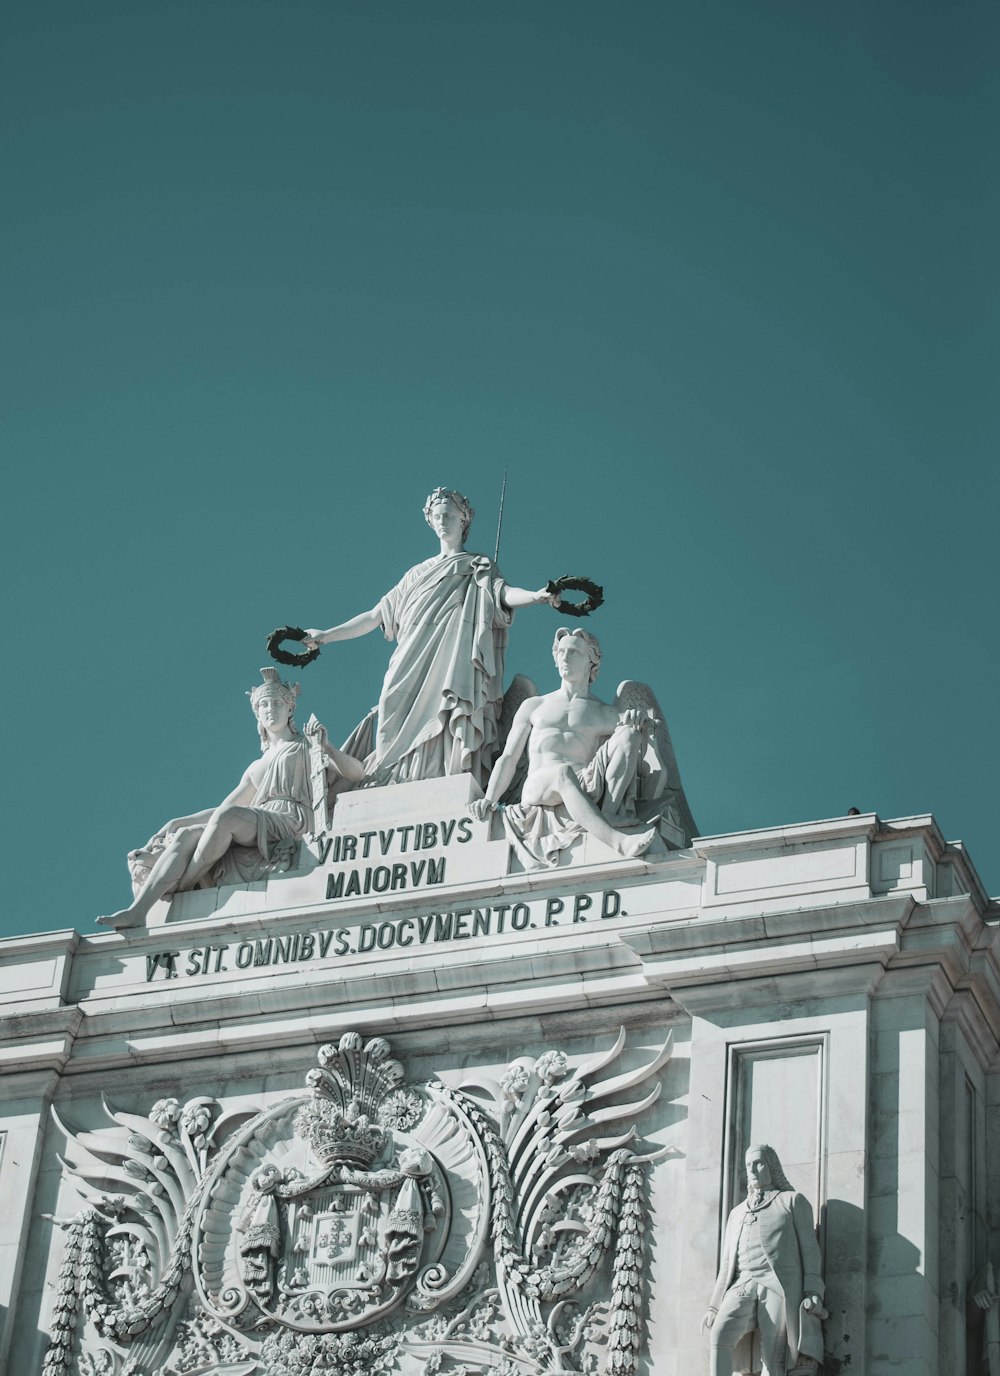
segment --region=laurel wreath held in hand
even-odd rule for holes
[[[296,653],[285,651],[280,648],[282,642],[288,640],[302,642],[306,637],[306,630],[298,627],[285,626],[275,629],[268,637],[266,643],[268,653],[276,662],[287,665],[301,667],[309,664],[319,656],[319,648]]]
[[[588,578],[565,575],[557,579],[549,581],[546,586],[546,591],[550,594],[560,595],[560,603],[556,610],[567,615],[575,617],[585,617],[603,604],[603,588]],[[561,598],[561,593],[565,590],[574,590],[586,593],[585,599],[579,602],[570,602]]]

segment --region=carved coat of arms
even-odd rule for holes
[[[573,1372],[627,1376],[636,1371],[641,1349],[645,1164],[661,1153],[636,1153],[634,1119],[659,1096],[657,1082],[637,1101],[627,1102],[629,1089],[652,1078],[670,1055],[669,1043],[650,1061],[628,1074],[602,1076],[624,1046],[624,1033],[608,1052],[573,1067],[559,1050],[513,1062],[498,1080],[451,1088],[409,1086],[386,1041],[348,1033],[320,1050],[305,1090],[255,1112],[220,1114],[213,1100],[159,1100],[145,1116],[111,1110],[112,1127],[68,1135],[68,1161],[87,1208],[65,1224],[66,1247],[44,1372],[49,1376],[293,1376],[301,1373],[502,1376]]]

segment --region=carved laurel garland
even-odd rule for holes
[[[190,1267],[191,1222],[200,1196],[195,1196],[187,1210],[167,1268],[160,1283],[137,1303],[117,1305],[106,1290],[101,1261],[109,1219],[93,1208],[84,1211],[69,1224],[65,1259],[60,1271],[55,1323],[43,1367],[46,1376],[62,1376],[70,1371],[72,1340],[81,1301],[98,1334],[125,1345],[156,1324],[175,1303],[185,1273]]]
[[[629,1376],[635,1371],[641,1346],[640,1282],[645,1259],[643,1210],[645,1179],[641,1163],[650,1159],[619,1148],[609,1158],[590,1210],[591,1221],[580,1241],[565,1249],[557,1264],[534,1267],[517,1245],[515,1192],[511,1181],[510,1164],[499,1133],[487,1117],[467,1096],[461,1096],[466,1110],[486,1148],[493,1201],[494,1254],[500,1293],[508,1313],[516,1313],[526,1333],[539,1334],[542,1329],[537,1301],[565,1300],[584,1289],[603,1263],[614,1239],[615,1259],[609,1327],[610,1341],[603,1373],[607,1376]],[[552,1166],[562,1165],[569,1154],[556,1150],[549,1157]],[[553,1341],[553,1357],[561,1355]],[[534,1302],[530,1308],[524,1304],[525,1297]]]
[[[60,1270],[50,1339],[43,1365],[45,1376],[69,1376],[77,1317],[79,1294],[77,1278],[83,1238],[83,1215],[69,1226],[64,1258]]]
[[[383,1376],[393,1369],[399,1340],[397,1334],[377,1334],[364,1336],[329,1334],[305,1338],[286,1329],[267,1338],[262,1349],[262,1356],[268,1376],[312,1376],[321,1372],[329,1376]]]
[[[635,1152],[636,1120],[660,1094],[657,1082],[635,1103],[621,1100],[667,1062],[670,1045],[633,1071],[601,1078],[625,1045],[623,1031],[612,1048],[573,1068],[560,1050],[513,1062],[499,1079],[419,1090],[402,1085],[403,1071],[385,1040],[348,1033],[320,1050],[306,1090],[260,1110],[224,1115],[210,1099],[159,1100],[145,1117],[108,1108],[113,1127],[67,1135],[69,1167],[89,1207],[62,1225],[67,1233],[43,1375],[177,1376],[214,1370],[261,1376],[373,1376],[465,1370],[523,1376],[586,1371],[608,1376],[635,1376],[642,1343],[645,1165],[664,1153]],[[625,1132],[603,1136],[617,1120]]]
[[[266,641],[266,647],[269,654],[276,662],[290,666],[303,667],[314,661],[321,654],[318,648],[307,651],[293,652],[283,650],[282,646],[285,641],[303,642],[306,638],[306,631],[301,627],[283,626],[271,632]]]
[[[602,587],[586,577],[570,575],[564,575],[557,579],[549,581],[546,586],[546,593],[558,596],[565,590],[581,590],[587,595],[584,599],[576,603],[561,598],[556,609],[559,613],[576,617],[585,617],[602,605],[604,600]]]

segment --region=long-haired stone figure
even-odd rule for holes
[[[467,499],[459,492],[439,486],[426,499],[423,515],[439,540],[440,552],[409,570],[373,608],[327,630],[309,629],[305,644],[311,647],[357,637],[381,628],[387,640],[397,641],[384,680],[379,705],[376,751],[368,769],[371,782],[384,784],[470,773],[485,787],[499,745],[498,722],[502,701],[504,656],[512,613],[515,608],[556,601],[545,589],[530,591],[508,585],[491,558],[466,552],[465,542],[474,512]]]
[[[732,1210],[727,1223],[719,1273],[703,1326],[710,1333],[711,1351],[710,1376],[732,1376],[733,1371],[750,1372],[750,1348],[753,1332],[758,1332],[767,1376],[782,1376],[802,1361],[820,1363],[824,1353],[819,1319],[826,1314],[822,1307],[824,1284],[811,1206],[805,1196],[792,1189],[773,1147],[763,1144],[752,1146],[745,1155],[749,1190],[745,1201]]]

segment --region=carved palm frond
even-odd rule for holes
[[[464,1109],[437,1086],[430,1086],[433,1105],[421,1124],[420,1143],[430,1151],[443,1172],[442,1187],[446,1193],[444,1226],[439,1230],[441,1248],[418,1277],[414,1293],[407,1306],[412,1310],[432,1310],[458,1296],[469,1283],[481,1260],[490,1225],[490,1210],[487,1190],[488,1166],[482,1142]]]
[[[651,1079],[670,1060],[671,1036],[649,1062],[615,1076],[602,1074],[620,1055],[626,1041],[623,1028],[612,1047],[571,1069],[564,1054],[550,1051],[533,1061],[524,1057],[512,1063],[500,1078],[470,1083],[449,1096],[482,1143],[488,1169],[498,1292],[515,1332],[531,1341],[553,1332],[554,1310],[545,1320],[543,1305],[562,1302],[583,1290],[613,1248],[616,1258],[611,1327],[623,1330],[611,1344],[617,1353],[616,1368],[627,1372],[638,1318],[643,1221],[641,1217],[642,1165],[667,1153],[670,1148],[642,1154],[630,1147],[637,1137],[636,1120],[658,1099],[662,1087]],[[466,1090],[483,1089],[492,1101],[493,1115]],[[624,1132],[607,1132],[608,1126],[625,1120],[629,1125]],[[638,1099],[631,1092],[647,1085]]]
[[[207,1164],[219,1135],[245,1114],[231,1114],[212,1122],[217,1107],[213,1099],[201,1096],[182,1105],[175,1099],[160,1099],[145,1116],[116,1109],[104,1098],[102,1103],[109,1125],[90,1132],[72,1130],[53,1107],[53,1118],[66,1139],[65,1157],[60,1159],[87,1208],[68,1224],[67,1256],[77,1258],[66,1277],[61,1274],[57,1310],[72,1330],[80,1301],[99,1335],[128,1352],[120,1376],[136,1376],[154,1369],[172,1337],[180,1315],[179,1299],[190,1294],[190,1245],[194,1214],[203,1187]],[[56,1376],[68,1371],[68,1355],[60,1341],[52,1341],[46,1357],[46,1373]]]

